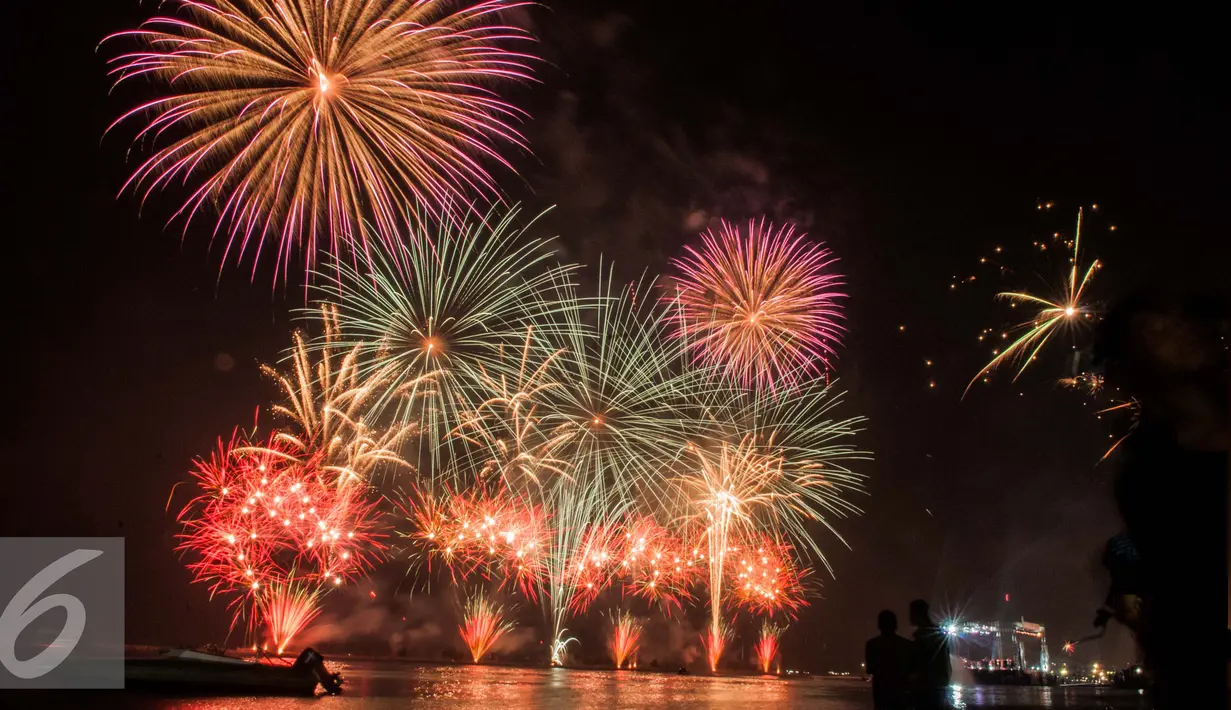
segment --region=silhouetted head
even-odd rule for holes
[[[883,610],[878,614],[877,621],[878,628],[883,635],[890,635],[896,632],[898,625],[896,614],[890,610]]]
[[[930,610],[928,602],[922,599],[916,599],[910,603],[909,611],[911,623],[916,626],[931,626]]]
[[[1099,327],[1094,350],[1094,366],[1105,371],[1107,384],[1123,388],[1124,393],[1146,401],[1175,386],[1195,383],[1217,388],[1225,383],[1227,363],[1227,345],[1225,340],[1228,320],[1226,306],[1217,299],[1149,293],[1139,293],[1120,301],[1108,311]]]

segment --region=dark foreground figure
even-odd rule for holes
[[[1228,384],[1227,315],[1225,304],[1215,300],[1142,296],[1124,301],[1110,311],[1102,325],[1095,359],[1104,369],[1107,384],[1136,399],[1140,407],[1139,425],[1121,447],[1114,492],[1128,538],[1111,541],[1104,563],[1113,574],[1108,609],[1095,622],[1105,624],[1111,615],[1134,631],[1155,680],[1155,703],[1158,710],[1227,707],[1227,663],[1231,658],[1226,621],[1228,529]]]
[[[865,670],[873,678],[873,700],[875,710],[904,710],[910,707],[910,673],[913,660],[912,643],[896,633],[898,624],[896,615],[891,610],[883,610],[878,616],[877,623],[880,634],[867,642],[865,648]]]
[[[944,632],[931,618],[928,602],[917,598],[910,605],[910,620],[915,627],[913,649],[913,695],[915,710],[928,710],[945,707],[951,673],[948,643]]]

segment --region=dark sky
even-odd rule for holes
[[[830,544],[836,576],[785,639],[787,658],[816,670],[855,667],[878,610],[924,596],[978,618],[1023,617],[1047,625],[1054,643],[1084,634],[1105,589],[1091,560],[1119,524],[1108,493],[1110,466],[1094,467],[1108,432],[1075,397],[1055,391],[1060,362],[1046,361],[1015,387],[1004,380],[958,399],[985,354],[973,338],[988,321],[993,283],[951,294],[950,276],[970,272],[992,244],[1024,248],[1038,234],[1069,228],[1077,205],[1099,202],[1104,227],[1090,232],[1088,249],[1108,264],[1097,281],[1097,297],[1106,301],[1140,285],[1225,291],[1226,249],[1222,79],[1216,75],[1212,19],[1116,6],[917,9],[912,4],[868,3],[827,10],[776,0],[740,5],[680,0],[673,2],[560,2],[529,10],[528,21],[541,40],[540,84],[514,92],[534,118],[524,128],[535,154],[517,159],[521,177],[502,176],[508,193],[536,210],[558,204],[542,228],[558,235],[568,258],[592,264],[607,253],[629,274],[661,269],[702,224],[763,214],[797,222],[839,254],[850,285],[849,336],[837,370],[849,392],[845,412],[870,418],[861,445],[875,453],[864,517],[841,523],[852,551]],[[190,580],[173,552],[173,513],[165,510],[168,492],[218,436],[251,419],[273,394],[256,369],[289,343],[290,310],[302,303],[302,283],[271,290],[269,272],[223,271],[206,246],[207,230],[163,230],[172,199],[154,199],[141,217],[133,199],[115,197],[127,171],[123,138],[99,138],[125,104],[108,96],[100,37],[136,24],[153,3],[105,0],[66,10],[54,4],[23,3],[20,12],[42,13],[14,25],[5,94],[9,180],[4,301],[8,309],[6,469],[0,533],[8,535],[124,535],[128,542],[128,633],[133,642],[207,641],[225,634],[229,616]],[[1128,660],[1132,646],[1121,635],[1093,650],[1109,661]],[[1035,211],[1038,200],[1056,202],[1050,215]]]

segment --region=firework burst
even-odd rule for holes
[[[679,332],[688,332],[696,360],[722,367],[726,374],[748,387],[775,389],[819,373],[831,365],[842,331],[840,306],[842,277],[832,270],[836,260],[829,250],[808,240],[789,226],[778,229],[764,220],[749,222],[746,233],[725,221],[717,232],[704,233],[699,247],[687,247],[687,255],[676,260],[678,298],[681,306],[677,324]]]
[[[610,614],[611,636],[609,647],[614,662],[617,669],[624,668],[626,663],[635,657],[639,647],[639,642],[643,629],[642,623],[626,610]]]
[[[506,354],[523,344],[527,328],[550,319],[556,309],[570,307],[547,298],[541,293],[567,277],[572,268],[552,265],[549,243],[524,237],[523,230],[513,227],[519,213],[515,208],[500,216],[492,211],[479,223],[462,226],[447,221],[434,236],[423,232],[391,246],[391,253],[375,252],[370,269],[341,263],[335,275],[320,273],[326,283],[316,288],[320,302],[337,305],[338,347],[357,352],[359,377],[382,376],[382,387],[372,403],[372,415],[390,414],[394,420],[419,426],[431,466],[419,465],[432,479],[458,471],[445,455],[457,441],[451,432],[486,399],[481,387],[503,375],[517,376],[518,358]],[[459,489],[466,481],[453,481]]]
[[[197,581],[209,585],[212,592],[230,595],[238,622],[250,601],[255,611],[249,622],[266,624],[280,651],[315,614],[317,600],[328,590],[368,570],[380,550],[375,503],[365,500],[365,486],[341,486],[316,456],[303,461],[275,435],[256,446],[237,434],[229,443],[219,442],[218,450],[207,460],[198,460],[194,473],[200,492],[177,516],[183,525],[178,550],[195,559],[188,564]]]
[[[1083,213],[1079,207],[1070,266],[1063,288],[1057,297],[1050,299],[1023,292],[1004,292],[997,294],[997,298],[1008,301],[1015,307],[1019,305],[1037,310],[1031,320],[1017,327],[1014,333],[1005,337],[1013,339],[1008,346],[998,352],[971,380],[963,394],[977,381],[1001,365],[1007,363],[1020,364],[1013,378],[1014,382],[1023,373],[1049,341],[1059,333],[1072,333],[1088,325],[1095,314],[1092,306],[1085,299],[1085,290],[1102,264],[1096,260],[1082,267],[1080,250]]]
[[[438,498],[417,491],[411,498],[411,509],[407,512],[414,532],[410,535],[417,545],[426,550],[429,559],[439,559],[447,566],[456,582],[478,574],[501,579],[501,585],[515,588],[528,598],[534,599],[544,575],[543,553],[547,550],[550,533],[540,508],[522,501],[473,493],[467,495],[447,494]]]
[[[617,290],[611,277],[601,271],[596,297],[582,300],[569,282],[558,283],[554,299],[577,306],[558,309],[559,323],[543,331],[554,358],[551,387],[544,390],[545,424],[566,438],[561,449],[577,469],[587,472],[590,484],[603,487],[612,497],[650,506],[657,505],[659,489],[652,483],[679,460],[702,415],[701,403],[709,399],[708,370],[688,367],[683,351],[684,340],[671,338],[671,318],[681,309],[676,302],[651,298],[656,284],[642,281]]]
[[[691,598],[690,591],[704,572],[699,550],[684,543],[679,536],[647,517],[635,517],[627,524],[619,571],[634,595],[660,604],[668,614],[675,608],[682,608],[683,602]]]
[[[532,57],[509,50],[509,44],[530,39],[522,30],[499,24],[499,14],[521,3],[503,0],[470,3],[445,0],[362,2],[243,0],[176,0],[180,13],[148,19],[139,29],[118,33],[103,41],[133,41],[138,47],[111,60],[116,86],[132,80],[148,80],[167,93],[124,114],[112,125],[141,120],[136,142],[152,146],[152,155],[138,166],[123,188],[137,191],[143,200],[176,182],[192,190],[173,218],[190,223],[203,208],[217,212],[216,233],[225,233],[224,263],[233,255],[238,262],[250,251],[255,264],[271,238],[279,271],[285,271],[294,250],[303,250],[309,269],[318,251],[367,255],[371,249],[361,225],[371,219],[378,238],[390,248],[406,223],[404,205],[419,205],[439,216],[450,202],[465,203],[468,193],[497,194],[484,162],[506,163],[495,150],[500,143],[524,144],[510,123],[521,113],[491,92],[490,84],[529,79]]]
[[[379,371],[360,379],[357,346],[340,353],[335,345],[338,335],[336,309],[326,306],[318,312],[324,331],[317,344],[310,347],[302,332],[294,333],[294,345],[289,354],[290,370],[286,375],[271,366],[263,366],[263,371],[277,382],[284,396],[284,404],[274,406],[274,414],[290,424],[295,433],[281,432],[277,436],[299,455],[319,455],[322,463],[341,485],[368,481],[383,464],[393,467],[408,465],[397,454],[397,448],[415,432],[411,424],[377,429],[366,424],[365,416],[375,395],[381,391],[384,378]]]
[[[768,674],[775,658],[779,652],[780,645],[779,640],[786,627],[772,624],[767,620],[763,622],[755,648],[758,665],[763,674]]]
[[[711,619],[710,638],[721,638],[725,585],[741,581],[736,573],[733,580],[730,565],[737,560],[742,541],[759,539],[760,531],[774,531],[776,538],[795,541],[833,572],[811,528],[817,524],[826,528],[845,544],[833,524],[835,519],[861,512],[846,496],[862,492],[863,477],[847,468],[845,462],[867,457],[845,442],[857,429],[860,419],[836,420],[829,417],[840,400],[829,385],[813,380],[777,395],[743,397],[734,408],[714,410],[711,436],[688,447],[689,456],[670,483],[674,487],[675,509],[682,512],[680,523],[702,539],[706,554],[697,556],[708,566]],[[779,576],[768,589],[784,584],[792,593],[770,596],[776,603],[767,605],[756,584],[750,590],[751,596],[741,601],[750,607],[774,607],[798,596],[799,573],[779,562],[774,568]],[[779,546],[760,545],[766,552]]]
[[[506,620],[504,608],[490,600],[484,592],[478,591],[469,597],[463,606],[463,621],[459,629],[461,635],[471,654],[473,662],[478,664],[498,640],[516,626],[513,622]]]
[[[771,538],[766,538],[755,544],[742,545],[729,551],[726,574],[735,604],[752,612],[770,615],[780,612],[791,615],[805,603],[803,580],[807,572],[798,569],[788,546],[776,542]]]

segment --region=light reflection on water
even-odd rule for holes
[[[818,708],[824,710],[863,710],[871,707],[870,685],[853,679],[837,680],[825,678],[787,679],[746,676],[680,676],[668,673],[596,671],[468,666],[419,666],[395,662],[364,662],[344,667],[345,691],[341,696],[310,698],[163,698],[114,692],[93,694],[80,707],[146,710],[354,710],[369,708],[377,710],[403,710],[413,698],[413,708],[483,707],[490,710],[636,708],[671,710],[678,708]],[[1089,688],[966,687],[953,690],[952,705],[959,707],[1034,708],[1049,707],[1079,710],[1146,710],[1146,698],[1131,692]]]

